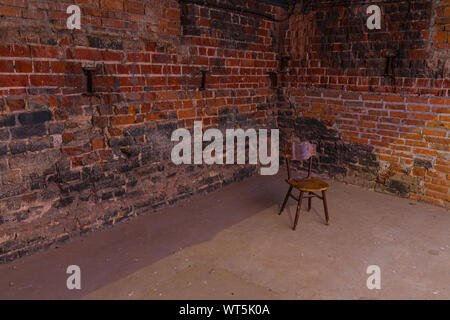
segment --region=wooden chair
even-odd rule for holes
[[[293,230],[296,230],[300,214],[302,201],[307,198],[308,200],[308,213],[311,209],[312,203],[312,198],[316,197],[322,200],[324,208],[326,220],[326,224],[329,225],[329,218],[326,197],[326,192],[329,187],[327,183],[321,180],[312,177],[312,161],[314,156],[316,156],[316,146],[308,142],[293,142],[292,144],[287,146],[285,150],[285,154],[288,177],[286,181],[289,185],[289,189],[282,206],[279,215],[281,215],[290,197],[298,201],[296,215]],[[310,160],[307,178],[297,179],[291,176],[290,165],[290,160]],[[291,193],[294,188],[300,191],[299,199]],[[316,193],[322,191],[322,197]]]

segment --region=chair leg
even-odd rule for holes
[[[312,207],[312,198],[309,198],[308,201],[308,212],[310,212]],[[312,195],[311,191],[310,193],[309,191],[309,195]]]
[[[327,202],[326,195],[326,191],[322,191],[323,198],[323,202],[324,208],[326,219],[326,224],[329,225],[329,218]]]
[[[279,215],[281,215],[283,211],[284,210],[288,200],[289,200],[290,195],[293,188],[293,186],[290,186],[290,187],[284,200],[283,204],[279,213]]]
[[[295,231],[297,226],[301,210],[301,206],[304,194],[304,192],[300,192],[300,194],[297,208],[295,220],[293,230]]]

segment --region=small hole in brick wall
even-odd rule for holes
[[[395,56],[391,55],[387,56],[386,55],[385,70],[384,75],[393,78],[394,76],[393,68],[394,60]]]
[[[268,72],[268,73],[270,80],[270,87],[273,88],[277,88],[278,86],[278,77],[276,72]]]
[[[291,59],[291,57],[289,56],[282,56],[280,66],[281,70],[285,71],[288,66],[289,66],[289,62]]]
[[[84,66],[83,69],[83,71],[86,77],[86,93],[90,94],[94,93],[93,80],[94,73],[97,71],[97,66]]]
[[[206,88],[206,78],[208,71],[206,70],[201,70],[202,75],[201,84],[199,89],[200,91],[204,91]]]

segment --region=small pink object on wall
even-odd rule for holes
[[[316,145],[312,144],[308,142],[293,142],[292,145],[292,158],[295,160],[307,160],[316,155]]]

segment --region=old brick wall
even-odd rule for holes
[[[450,46],[449,42],[450,2],[445,0],[427,1],[371,1],[370,4],[378,4],[382,11],[382,30],[369,30],[366,26],[368,2],[318,1],[303,2],[289,22],[283,25],[281,33],[285,35],[281,55],[280,71],[283,76],[283,88],[279,95],[279,125],[283,132],[283,138],[285,142],[293,135],[319,143],[320,159],[314,166],[322,171],[326,171],[338,179],[406,197],[427,201],[449,208],[450,164],[450,110]],[[387,70],[388,56],[392,59],[391,70]]]
[[[276,101],[267,73],[278,68],[276,45],[277,25],[268,19],[255,15],[237,13],[217,6],[246,7],[276,16],[284,10],[267,5],[236,1],[208,1],[212,7],[170,0],[73,0],[0,0],[0,262],[8,261],[76,235],[169,205],[199,192],[207,192],[255,174],[255,168],[246,166],[176,166],[170,161],[171,135],[176,128],[192,128],[194,120],[202,120],[205,127],[254,127],[276,127],[274,108]],[[82,12],[82,30],[66,29],[67,6],[78,3]],[[82,68],[97,66],[93,78],[94,94],[86,94],[87,78]],[[202,70],[207,71],[205,90],[200,90]]]

